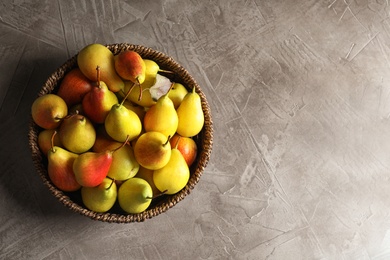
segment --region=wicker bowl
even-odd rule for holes
[[[117,202],[109,212],[103,213],[97,213],[86,208],[82,203],[80,191],[74,192],[64,192],[56,188],[48,177],[47,168],[47,159],[41,152],[38,146],[38,135],[41,130],[31,119],[28,132],[29,143],[32,153],[32,160],[37,171],[44,184],[59,201],[71,210],[94,220],[113,223],[122,223],[141,222],[163,213],[185,198],[191,191],[199,181],[202,174],[209,161],[211,153],[213,141],[213,126],[210,108],[205,96],[200,87],[186,69],[170,57],[160,52],[147,47],[125,43],[105,45],[114,53],[114,55],[126,50],[132,50],[138,52],[143,58],[153,60],[159,64],[160,68],[174,72],[171,76],[167,75],[173,81],[181,83],[189,90],[195,87],[196,92],[200,95],[205,119],[203,130],[194,138],[198,146],[198,151],[197,158],[190,168],[190,179],[186,186],[180,191],[173,195],[164,195],[154,200],[147,210],[138,214],[129,214],[120,209]],[[56,93],[58,86],[65,74],[73,68],[77,67],[77,54],[67,61],[53,73],[49,77],[44,84],[38,94],[40,96],[50,93]]]

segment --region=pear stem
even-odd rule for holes
[[[172,71],[160,69],[157,71],[160,72],[170,74],[174,74],[174,72]]]
[[[51,148],[52,152],[56,152],[56,150],[54,148],[54,138],[57,133],[57,131],[55,130],[52,135],[51,138]]]
[[[100,67],[98,66],[96,67],[97,73],[97,87],[101,88],[100,87]]]
[[[142,94],[143,90],[142,92],[142,86],[139,81],[138,77],[137,76],[136,80],[140,88],[140,91],[138,99],[139,102],[142,98]]]
[[[167,139],[166,143],[163,144],[163,147],[165,147],[169,142],[171,138],[171,135],[169,135]]]
[[[150,196],[146,197],[146,199],[151,199],[152,200],[162,196],[166,194],[165,193],[169,190],[165,190],[161,193],[157,194],[152,197],[148,197]]]
[[[110,186],[105,189],[108,190],[112,187],[112,186],[115,181],[115,179],[111,178],[110,178],[112,181],[110,185],[108,185]]]
[[[127,135],[126,140],[118,147],[111,151],[114,152],[120,149],[126,145],[128,143],[129,139],[129,138],[131,136]]]
[[[125,101],[130,93],[133,89],[135,87],[135,83],[133,83],[132,87],[128,90],[125,96],[121,102],[120,105],[121,107]]]
[[[71,113],[61,118],[62,117],[55,117],[55,119],[60,120],[65,120],[75,115],[78,115],[79,114],[79,110],[75,110],[75,112],[73,113]]]

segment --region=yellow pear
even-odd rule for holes
[[[175,109],[177,109],[186,95],[188,94],[188,90],[180,83],[175,82],[172,87],[170,91],[168,96],[172,101],[174,104]]]
[[[146,68],[145,69],[145,81],[150,81],[153,86],[154,81],[159,70],[160,69],[158,64],[154,61],[149,59],[144,59],[144,63]]]
[[[134,112],[126,108],[123,104],[124,100],[123,99],[122,103],[113,105],[104,122],[105,128],[108,135],[115,140],[119,142],[124,142],[128,138],[129,142],[137,137],[138,137],[142,130],[142,124],[138,115]]]
[[[105,46],[101,44],[97,43],[93,43],[86,46],[78,53],[77,58],[77,63],[80,69],[85,76],[92,81],[96,81],[96,72],[95,67],[99,66],[101,70],[101,80],[106,83],[109,89],[113,92],[117,92],[124,89],[124,83],[115,70],[115,65],[114,56],[112,52]]]
[[[133,148],[129,145],[124,145],[116,151],[113,155],[113,159],[109,170],[107,176],[111,178],[116,180],[123,181],[133,177],[136,175],[139,169],[139,164],[136,160],[134,155]],[[114,141],[112,145],[108,145],[106,149],[112,150],[118,147],[118,143]]]
[[[201,98],[196,92],[194,87],[191,92],[186,95],[180,105],[177,109],[178,121],[177,133],[182,136],[187,137],[192,137],[196,135],[200,132],[203,127],[204,123],[204,114],[202,109]]]
[[[145,67],[146,67],[145,74],[145,82],[149,82],[149,84],[153,85],[156,79],[157,74],[160,72],[168,74],[173,74],[173,72],[168,70],[164,70],[160,68],[160,67],[155,61],[148,59],[144,59]]]
[[[170,159],[167,164],[163,167],[154,171],[153,176],[153,181],[155,185],[161,192],[165,192],[165,194],[174,194],[178,192],[185,187],[188,182],[190,175],[189,168],[183,156],[179,150],[176,147],[172,149]]]
[[[60,141],[64,148],[71,152],[79,154],[83,153],[91,149],[95,142],[96,138],[96,131],[92,122],[92,121],[85,116],[78,114],[74,114],[64,118],[59,129],[59,135]]]
[[[162,133],[167,137],[171,136],[172,137],[175,133],[177,129],[178,123],[178,116],[174,107],[174,104],[168,96],[169,92],[158,99],[157,103],[150,108],[146,113],[144,117],[144,127],[146,132],[155,131]]]
[[[143,167],[151,170],[155,170],[161,168],[167,164],[170,158],[171,154],[171,146],[168,138],[167,138],[161,133],[152,131],[144,133],[138,138],[134,146],[134,154],[137,161]]]

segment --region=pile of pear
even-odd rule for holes
[[[204,127],[204,117],[200,97],[195,88],[189,89],[177,82],[172,82],[168,76],[174,72],[162,70],[155,61],[143,58],[135,51],[128,50],[115,54],[104,45],[96,43],[85,46],[77,55],[77,66],[66,73],[53,92],[37,97],[30,108],[33,121],[39,126],[38,147],[47,159],[47,173],[53,185],[65,192],[80,192],[82,201],[86,208],[96,212],[107,212],[117,203],[124,212],[134,214],[144,212],[157,197],[174,194],[183,189],[190,179],[190,167],[197,157],[197,145],[194,139]]]

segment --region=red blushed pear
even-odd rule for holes
[[[141,84],[144,82],[146,69],[145,63],[141,56],[135,51],[128,50],[120,53],[114,57],[115,65],[115,69],[119,76],[125,80],[129,80],[137,84]]]
[[[58,96],[62,97],[68,106],[71,107],[81,102],[84,96],[92,89],[93,85],[92,81],[91,81],[83,74],[79,68],[74,68],[65,75],[59,87],[57,94]]]
[[[184,137],[177,134],[175,134],[170,140],[171,146],[176,148],[180,151],[184,158],[188,166],[191,166],[195,160],[197,156],[197,145],[195,141],[192,138],[188,137]]]
[[[54,145],[54,137],[57,135],[55,130],[52,136],[52,146],[47,155],[48,159],[48,175],[50,179],[57,188],[63,191],[70,192],[75,191],[81,188],[80,184],[76,180],[73,168],[74,161],[78,158],[77,154],[70,152],[60,147]]]
[[[100,81],[100,70],[99,66],[96,68],[97,72],[97,80],[96,85],[83,97],[82,104],[83,112],[92,122],[100,124],[104,122],[107,115],[111,109],[113,105],[118,103],[118,99],[114,92],[110,91],[107,86],[103,81]]]
[[[62,98],[55,94],[46,94],[35,99],[32,105],[31,110],[31,114],[34,122],[39,126],[45,129],[55,129],[61,124],[62,120],[68,113],[68,108],[65,102]]]
[[[73,164],[73,170],[75,174],[76,179],[79,184],[84,187],[95,187],[101,184],[106,177],[108,173],[112,163],[113,159],[113,153],[124,146],[128,140],[113,150],[108,150],[101,152],[86,152],[78,156],[75,160]]]

